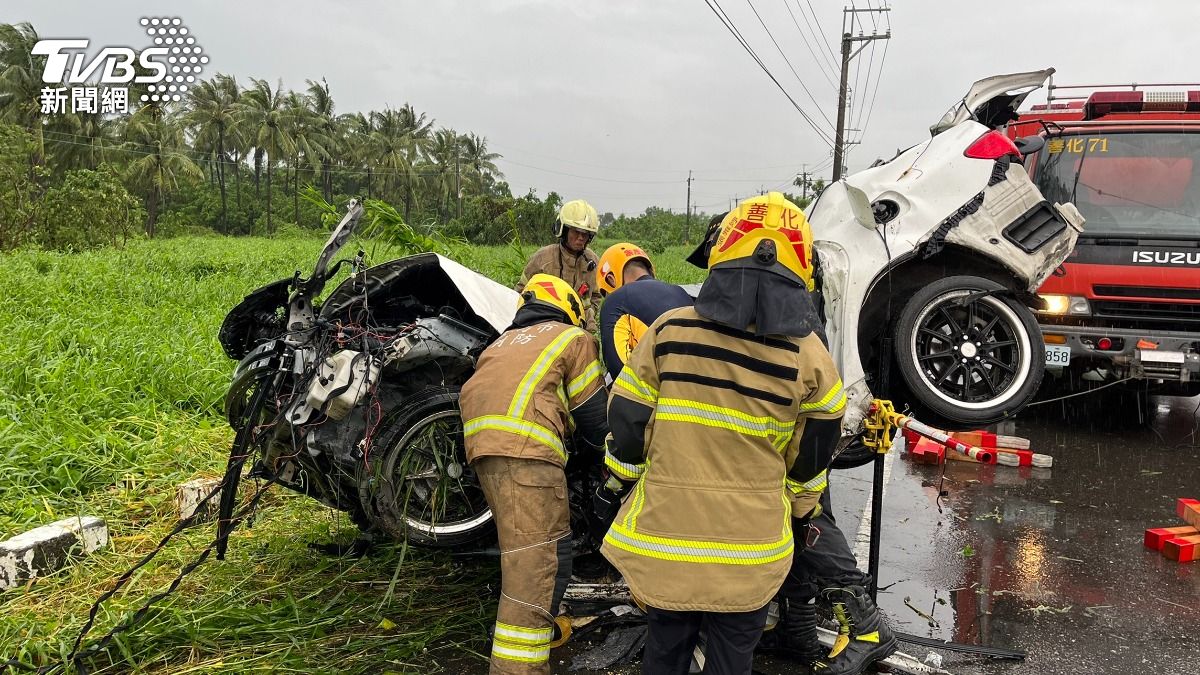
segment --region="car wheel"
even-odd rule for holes
[[[1005,288],[994,281],[974,276],[954,276],[938,280],[918,290],[906,303],[896,324],[894,346],[897,367],[916,403],[944,420],[958,424],[987,424],[1006,418],[1023,408],[1037,392],[1045,367],[1042,336],[1032,312],[1014,300],[999,293]]]
[[[458,404],[459,394],[455,389],[437,387],[422,390],[412,395],[406,404],[383,421],[377,431],[378,439],[365,459],[365,474],[360,481],[360,496],[374,524],[395,538],[406,538],[409,543],[438,548],[454,548],[483,541],[494,533],[493,517],[474,472],[466,461],[462,422]]]

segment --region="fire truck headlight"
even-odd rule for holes
[[[1084,316],[1090,315],[1090,306],[1086,297],[1055,294],[1039,294],[1048,306],[1038,312],[1048,315],[1061,315]]]

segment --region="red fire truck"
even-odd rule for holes
[[[1039,290],[1049,306],[1039,314],[1045,340],[1047,371],[1074,390],[1098,385],[1089,383],[1131,380],[1154,393],[1189,396],[1200,394],[1200,85],[1176,84],[1103,86],[1058,86],[1050,84],[1047,104],[1034,106],[1008,127],[1012,139],[1040,135],[1046,143],[1024,162],[1047,201],[1073,202],[1088,221],[1070,258]]]

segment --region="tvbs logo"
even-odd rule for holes
[[[41,79],[46,83],[72,86],[87,84],[91,86],[101,85],[146,84],[148,93],[141,97],[143,102],[178,101],[200,74],[209,60],[180,18],[143,18],[139,21],[153,41],[153,45],[137,51],[129,47],[104,47],[90,60],[85,52],[89,45],[88,39],[46,39],[35,43],[32,54],[47,57]]]

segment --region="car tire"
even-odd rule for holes
[[[376,431],[377,441],[372,442],[359,483],[360,497],[374,525],[392,537],[405,539],[412,544],[435,548],[458,548],[483,542],[494,535],[494,521],[475,474],[466,461],[458,389],[431,387],[416,392],[399,408],[385,418]]]
[[[917,290],[903,307],[895,326],[893,347],[897,367],[912,400],[933,421],[949,426],[990,424],[1010,416],[1025,406],[1037,393],[1045,368],[1043,340],[1033,312],[1007,295],[1006,287],[983,277],[960,275],[937,280]]]

